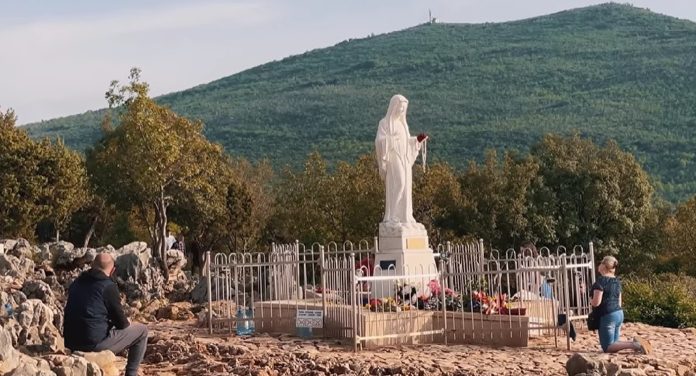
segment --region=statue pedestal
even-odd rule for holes
[[[375,255],[374,276],[406,276],[398,281],[416,288],[419,294],[427,292],[427,285],[430,280],[437,279],[437,269],[433,253],[429,246],[427,231],[422,224],[416,223],[387,224],[379,223],[379,252]],[[376,281],[371,286],[372,298],[379,298],[395,296],[396,280]]]

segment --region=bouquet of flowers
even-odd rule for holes
[[[442,296],[443,290],[438,280],[431,280],[428,284],[428,288],[431,294],[421,294],[418,298],[417,306],[419,309],[432,310],[442,310]],[[453,290],[445,287],[444,292],[444,301],[445,309],[449,311],[461,311],[463,308],[463,302],[460,295]]]
[[[394,298],[388,297],[390,298],[376,299],[371,299],[364,307],[368,309],[373,312],[398,312],[402,310],[397,302]]]
[[[496,296],[490,296],[482,291],[473,291],[470,299],[466,307],[467,310],[474,312],[480,312],[487,315],[494,314],[505,314],[505,313],[509,307],[507,294],[499,294]]]

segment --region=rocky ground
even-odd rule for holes
[[[186,262],[181,252],[170,250],[167,256],[170,278],[166,280],[155,264],[145,243],[137,242],[118,249],[109,246],[96,249],[75,247],[65,242],[36,245],[20,240],[0,240],[5,251],[0,256],[0,376],[116,376],[122,372],[125,360],[109,352],[90,354],[72,354],[64,347],[61,332],[66,289],[81,272],[87,269],[98,252],[110,252],[116,258],[119,288],[122,292],[123,303],[132,319],[149,324],[150,338],[142,375],[257,375],[261,376],[282,375],[563,375],[696,375],[696,329],[679,330],[628,324],[624,327],[624,337],[639,335],[652,341],[656,351],[647,357],[630,353],[609,356],[600,354],[595,334],[581,333],[571,352],[555,346],[551,338],[535,340],[526,349],[431,345],[390,347],[354,353],[347,344],[329,340],[302,340],[288,336],[259,335],[247,338],[224,335],[209,335],[198,324],[198,317],[204,317],[207,288],[181,271]]]
[[[600,354],[596,337],[589,333],[582,333],[570,352],[561,347],[554,347],[553,339],[535,340],[529,348],[521,349],[456,345],[458,346],[430,345],[391,347],[354,353],[347,346],[336,341],[306,341],[286,336],[261,335],[249,338],[240,338],[233,336],[210,336],[191,321],[183,322],[162,321],[150,324],[152,334],[146,358],[145,375],[328,375],[332,374],[367,375],[567,375],[566,364],[574,353],[581,352],[588,361],[596,361],[597,374],[638,375],[687,375],[696,370],[696,329],[682,330],[657,328],[639,324],[627,324],[623,333],[627,336],[639,335],[650,340],[655,346],[654,354],[646,356],[629,353],[613,355]]]

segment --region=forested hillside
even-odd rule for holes
[[[696,24],[625,5],[609,4],[578,9],[515,22],[482,24],[427,24],[396,32],[354,40],[273,62],[204,85],[156,98],[180,114],[203,120],[207,137],[222,144],[229,153],[253,159],[269,158],[274,165],[300,165],[310,151],[317,150],[330,161],[351,160],[372,149],[378,120],[385,114],[390,95],[401,93],[410,100],[409,123],[412,132],[430,133],[429,158],[448,162],[461,168],[471,159],[483,160],[486,148],[526,150],[546,133],[579,133],[600,142],[611,138],[636,156],[658,182],[657,188],[668,200],[681,201],[696,192]],[[101,110],[28,125],[27,130],[34,137],[62,137],[69,146],[83,151],[100,137]]]

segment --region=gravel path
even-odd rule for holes
[[[210,336],[202,329],[195,327],[193,322],[160,321],[150,324],[151,336],[145,366],[145,375],[256,375],[260,376],[283,375],[326,375],[335,374],[360,375],[566,375],[565,363],[574,352],[586,353],[589,357],[613,362],[631,370],[623,374],[646,375],[686,375],[696,370],[696,329],[681,330],[653,327],[640,324],[625,324],[622,335],[628,338],[638,335],[648,339],[653,343],[655,352],[648,356],[627,353],[608,356],[600,353],[595,333],[581,332],[571,352],[553,346],[553,338],[533,341],[528,348],[495,348],[461,345],[429,345],[388,347],[354,353],[345,344],[328,340],[303,341],[293,337],[261,335],[249,338]]]

